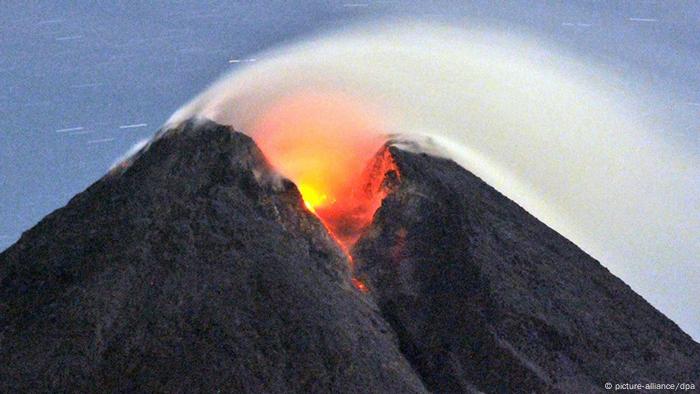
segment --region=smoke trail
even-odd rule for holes
[[[335,92],[350,96],[383,114],[382,125],[389,132],[430,139],[444,154],[451,157],[594,256],[695,337],[700,339],[700,309],[697,285],[700,281],[697,257],[700,253],[699,197],[692,192],[700,190],[700,165],[690,152],[673,146],[639,118],[637,104],[647,97],[622,91],[623,81],[607,68],[578,60],[561,49],[540,42],[537,38],[495,31],[465,30],[443,25],[399,22],[384,27],[367,25],[314,39],[257,56],[258,62],[227,76],[175,113],[168,123],[174,124],[195,115],[204,116],[244,131],[254,130],[256,122],[274,104],[296,92]]]

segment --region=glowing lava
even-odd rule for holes
[[[378,193],[378,188],[368,189],[368,181],[365,169],[384,142],[382,124],[378,115],[366,106],[346,95],[339,93],[300,92],[281,99],[267,109],[255,124],[252,135],[273,166],[297,185],[308,209],[319,216],[331,233],[347,251],[357,238],[361,229],[369,223],[383,196]]]
[[[365,283],[360,280],[356,278],[352,278],[352,282],[355,287],[360,291],[364,293],[367,293],[369,290]]]
[[[328,200],[327,195],[317,191],[314,187],[303,183],[298,185],[299,190],[302,195],[305,204],[307,208],[311,211],[315,213],[316,209],[315,208],[326,204]]]

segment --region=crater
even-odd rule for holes
[[[315,214],[347,253],[371,220],[386,193],[383,183],[384,175],[389,172],[398,178],[398,171],[385,145],[387,138],[381,115],[365,104],[343,93],[335,92],[301,91],[280,98],[263,110],[252,126],[251,135],[274,168],[297,185],[307,209]]]

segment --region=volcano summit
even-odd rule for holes
[[[332,218],[335,229],[347,228],[352,240],[339,246],[337,238],[306,206],[296,185],[278,175],[250,137],[213,122],[191,120],[162,132],[153,142],[22,235],[20,240],[0,255],[0,392],[343,392],[347,393],[500,392],[603,392],[605,382],[691,382],[700,387],[700,345],[587,254],[454,162],[386,144],[373,158],[353,189],[371,203],[344,210],[371,217],[360,226],[342,225],[344,218]]]

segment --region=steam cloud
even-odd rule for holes
[[[700,198],[692,192],[700,190],[700,165],[691,152],[673,145],[639,116],[638,104],[651,98],[621,90],[621,79],[605,67],[588,63],[534,37],[497,31],[465,30],[445,25],[396,21],[388,25],[366,25],[330,34],[256,56],[257,62],[226,76],[174,114],[167,124],[173,125],[193,116],[207,117],[243,131],[253,130],[257,119],[276,102],[297,92],[337,92],[354,98],[383,114],[382,125],[386,132],[433,143],[433,148],[460,163],[596,258],[696,338],[700,338],[699,268],[700,244],[696,239],[700,231]]]

